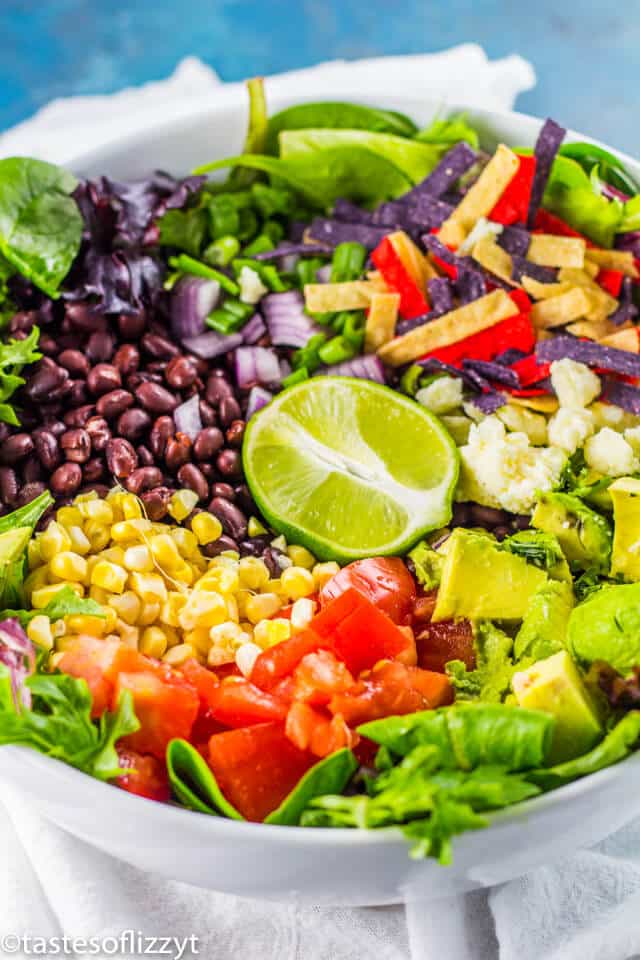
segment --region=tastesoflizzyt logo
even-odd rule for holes
[[[188,960],[199,955],[199,938],[193,934],[186,937],[164,936],[150,936],[134,930],[127,930],[114,935],[82,937],[66,935],[54,936],[49,938],[9,933],[0,938],[0,956],[4,955],[18,957],[42,957],[47,958],[68,956],[77,957],[91,956],[96,958],[117,957],[127,958],[146,957],[163,957],[172,960]]]

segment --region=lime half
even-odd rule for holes
[[[246,478],[254,498],[267,520],[292,543],[305,545],[320,559],[350,560],[367,556],[404,553],[425,533],[447,524],[451,515],[451,502],[458,475],[458,455],[454,442],[440,422],[416,402],[388,388],[363,380],[344,377],[317,377],[284,391],[249,421],[243,445],[243,459]]]

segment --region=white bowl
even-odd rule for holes
[[[454,842],[454,865],[445,868],[432,861],[413,861],[408,856],[408,845],[397,832],[295,828],[239,823],[138,798],[22,747],[0,748],[0,775],[27,793],[42,815],[85,841],[136,866],[204,887],[240,895],[330,905],[378,905],[419,898],[432,899],[506,881],[578,848],[595,843],[640,813],[640,753],[616,766],[494,816],[491,828],[464,835]],[[116,142],[101,151],[77,156],[68,163],[78,174],[108,174],[116,178],[144,176],[157,167],[182,175],[200,163],[239,152],[244,134],[247,106],[239,92],[222,90],[209,111]],[[541,121],[519,113],[467,110],[489,148],[501,140],[513,145],[532,146]],[[385,95],[382,89],[366,98],[370,104],[403,111],[419,123],[426,125],[442,104]],[[272,111],[299,101],[294,97],[271,101]],[[619,153],[633,174],[640,177],[640,164]],[[319,90],[303,100],[337,99]]]

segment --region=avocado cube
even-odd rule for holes
[[[640,580],[640,480],[629,477],[623,477],[611,484],[609,491],[613,503],[614,517],[614,532],[611,562],[611,576],[620,574],[626,579],[634,581]]]
[[[604,661],[625,676],[640,662],[640,583],[617,585],[606,585],[575,607],[570,616],[567,629],[567,647],[579,662],[589,665],[595,661]]]
[[[609,522],[601,515],[583,503],[581,499],[570,494],[552,492],[541,495],[532,517],[532,525],[536,528],[555,535],[572,568],[597,570],[602,573],[608,573],[611,553],[612,532]]]

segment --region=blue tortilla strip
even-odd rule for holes
[[[427,357],[421,360],[415,362],[424,369],[426,373],[444,373],[462,380],[470,388],[475,391],[489,389],[489,384],[485,382],[483,386],[479,386],[479,377],[471,372],[459,368],[440,360],[435,357]]]
[[[640,415],[640,389],[636,387],[623,382],[612,377],[607,377],[603,379],[603,388],[601,399],[620,407],[625,410],[635,415]]]
[[[486,281],[481,271],[463,265],[459,270],[456,282],[456,288],[461,305],[469,303],[483,296],[487,293]]]
[[[411,201],[422,193],[426,193],[438,199],[451,188],[477,161],[478,155],[468,143],[462,141],[453,146],[445,155],[430,174],[403,197],[405,201]]]
[[[497,238],[497,244],[512,256],[525,257],[529,248],[531,237],[527,230],[523,228],[514,226],[506,226]]]
[[[412,221],[410,214],[410,208],[398,201],[388,201],[383,203],[373,212],[372,219],[372,224],[404,229],[407,230],[415,229],[415,225]]]
[[[557,279],[557,269],[553,267],[543,266],[534,263],[519,255],[512,255],[512,276],[515,281],[520,282],[523,276],[527,276],[541,283],[554,283]]]
[[[611,372],[640,378],[640,355],[616,348],[566,335],[561,335],[542,341],[536,345],[536,358],[542,362],[553,362],[567,357],[588,366],[604,369]]]
[[[328,244],[333,247],[348,241],[361,243],[368,250],[374,249],[389,232],[389,227],[377,226],[366,223],[347,222],[328,218],[314,218],[308,231],[308,235],[312,240]]]
[[[438,277],[430,279],[427,283],[428,292],[433,314],[439,316],[452,310],[454,306],[452,286],[448,277]]]
[[[470,402],[479,410],[486,415],[492,414],[502,407],[506,405],[507,401],[503,394],[493,391],[476,395],[470,398]]]
[[[473,269],[477,269],[476,263],[468,256],[461,257],[453,252],[446,246],[433,234],[423,234],[421,238],[424,246],[435,256],[444,262],[459,269],[465,266]]]
[[[449,203],[425,193],[422,193],[415,197],[409,206],[410,215],[412,222],[424,229],[428,229],[439,228],[454,210],[454,206]]]
[[[363,223],[370,224],[372,221],[372,213],[360,207],[348,199],[342,198],[338,198],[335,202],[332,213],[332,216],[337,219],[353,223]]]
[[[516,389],[520,389],[520,380],[516,371],[499,363],[492,361],[465,359],[463,362],[463,369],[475,372],[490,381],[494,381],[503,385]]]
[[[439,316],[433,311],[430,312],[411,319],[403,319],[399,320],[396,326],[395,336],[401,336],[429,322]]]
[[[508,348],[493,358],[493,362],[498,363],[505,366],[509,366],[519,361],[528,355],[526,352],[517,348]]]
[[[536,160],[536,168],[531,191],[527,222],[529,228],[533,227],[536,214],[541,204],[554,159],[565,136],[566,130],[548,117],[540,130],[535,146],[534,153]]]
[[[293,255],[309,256],[328,255],[333,252],[333,248],[330,244],[314,242],[310,243],[292,243],[287,241],[283,241],[277,246],[270,250],[261,252],[254,254],[252,258],[259,261],[267,261],[277,259],[281,257]]]
[[[633,301],[633,285],[631,277],[624,277],[622,283],[619,299],[619,306],[609,315],[608,319],[615,325],[621,325],[626,322],[633,320],[638,315],[638,310]]]

